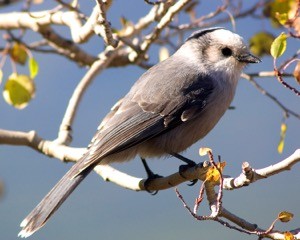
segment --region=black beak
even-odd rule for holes
[[[246,54],[243,54],[236,56],[236,59],[241,62],[248,63],[258,63],[262,61],[257,57],[249,53],[244,53]]]

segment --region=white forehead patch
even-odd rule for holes
[[[244,47],[245,45],[245,44],[242,37],[237,34],[234,33],[228,30],[223,29],[219,29],[219,30],[214,31],[210,33],[213,39],[223,44],[228,45],[234,45],[238,47]]]

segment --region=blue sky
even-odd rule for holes
[[[197,222],[187,213],[177,198],[173,189],[159,192],[155,197],[143,192],[133,192],[103,181],[100,177],[93,173],[81,185],[59,210],[43,229],[36,233],[31,239],[73,239],[104,239],[108,240],[123,239],[200,239],[256,239],[256,236],[248,236],[225,228],[215,222]],[[208,146],[227,163],[225,174],[237,176],[240,172],[242,162],[248,161],[253,168],[262,168],[278,162],[293,153],[299,146],[299,121],[292,117],[287,120],[288,127],[286,141],[286,146],[282,155],[277,154],[282,112],[272,101],[259,93],[247,80],[241,79],[232,105],[237,109],[228,111],[212,132],[185,152],[185,156],[201,162],[206,159],[198,156],[199,147]],[[0,238],[8,240],[16,239],[21,221],[63,175],[72,166],[44,156],[27,147],[0,146],[0,179],[5,185],[5,196],[0,201]],[[84,76],[86,70],[58,56],[34,54],[40,66],[40,72],[36,80],[37,93],[35,98],[26,109],[20,111],[13,108],[0,99],[0,128],[24,131],[35,130],[45,139],[55,139],[59,125],[70,97],[79,80]],[[295,213],[295,219],[286,225],[278,224],[279,229],[286,230],[298,227],[300,222],[299,195],[299,166],[295,165],[292,170],[254,184],[245,188],[224,193],[223,204],[227,209],[262,227],[268,227],[280,211],[286,210]],[[108,69],[98,76],[85,95],[76,118],[72,146],[79,147],[87,146],[100,121],[113,104],[126,93],[137,78],[145,71],[132,65],[124,68]],[[142,1],[116,1],[108,16],[113,26],[119,27],[120,15],[136,21],[151,8]],[[299,112],[299,98],[280,85],[275,78],[264,78],[257,81],[292,109]],[[271,29],[269,21],[249,18],[236,21],[236,31],[247,40],[255,33],[262,30],[268,30],[277,35],[283,30]],[[172,157],[159,161],[154,160],[149,162],[152,169],[163,176],[177,171],[180,162]],[[140,161],[137,159],[128,163],[113,166],[139,177],[146,177]],[[188,203],[193,204],[198,192],[199,186],[189,187],[184,183],[178,187]],[[272,71],[271,57],[262,57],[263,63],[249,66],[244,72]],[[100,52],[103,48],[102,40],[94,37],[91,44],[84,47],[91,53]],[[200,5],[198,14],[208,13],[221,3],[214,0]],[[288,40],[288,49],[282,58],[288,57],[299,48],[299,41]],[[158,61],[158,47],[152,47],[149,53],[151,64]],[[94,2],[89,0],[82,8],[86,13],[90,12]],[[8,76],[11,70],[8,63],[2,71]],[[208,214],[208,207],[204,204],[199,212]],[[18,4],[0,11],[18,10]],[[34,39],[38,35],[28,33],[28,39]],[[286,79],[289,83],[294,84],[294,79]],[[220,25],[232,29],[231,24]],[[243,1],[246,6],[252,3]],[[179,20],[185,22],[185,18]]]

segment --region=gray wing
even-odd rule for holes
[[[104,122],[95,135],[82,162],[78,168],[78,173],[92,165],[98,164],[103,158],[111,154],[117,153],[164,133],[193,118],[199,115],[205,107],[210,95],[214,88],[214,84],[210,77],[201,75],[191,69],[185,68],[178,68],[170,69],[170,65],[166,60],[150,69],[139,79],[129,92],[106,117]]]

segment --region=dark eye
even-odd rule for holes
[[[232,55],[232,50],[230,48],[226,47],[221,50],[222,54],[226,57],[228,57]]]

